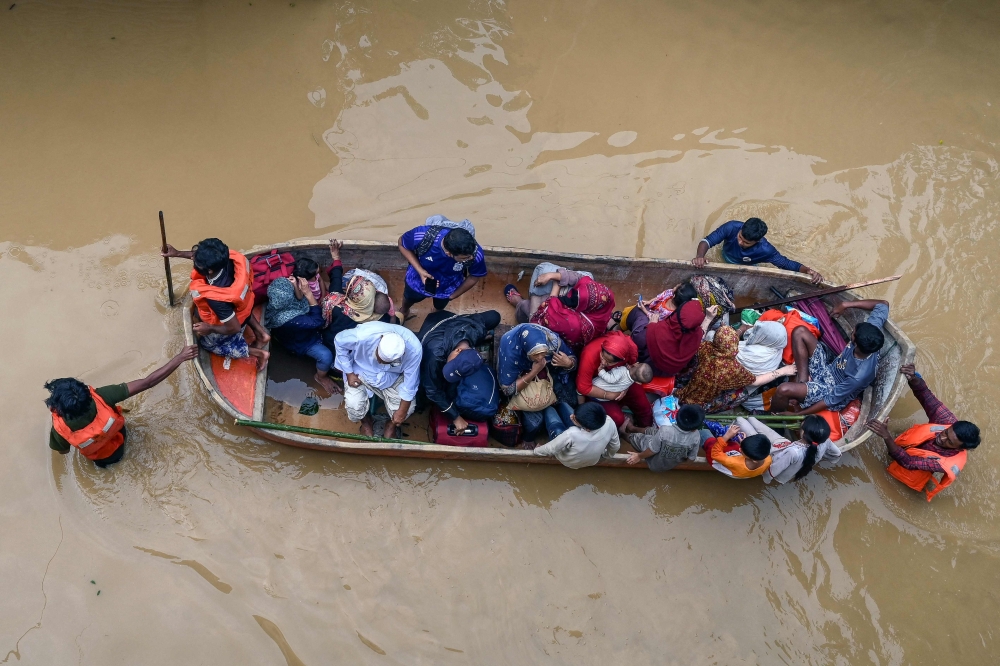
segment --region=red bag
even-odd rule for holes
[[[277,248],[268,254],[262,254],[255,257],[250,262],[253,275],[252,288],[253,293],[259,298],[266,298],[268,286],[276,279],[283,277],[291,277],[294,269],[295,259],[290,253],[285,252],[279,254]]]
[[[475,425],[478,429],[478,433],[474,436],[449,435],[448,431],[453,422],[435,407],[431,406],[428,424],[428,437],[433,443],[444,445],[472,447],[488,447],[488,423],[469,421],[470,426]]]

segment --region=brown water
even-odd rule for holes
[[[985,664],[999,661],[1000,539],[994,407],[999,397],[993,342],[997,242],[1000,112],[1000,5],[992,2],[530,2],[342,3],[18,2],[0,10],[0,337],[3,356],[0,510],[0,660],[4,663],[262,663]],[[128,381],[160,364],[182,344],[179,312],[166,307],[155,225],[159,208],[178,247],[216,234],[238,248],[315,235],[389,240],[433,212],[475,221],[483,243],[685,259],[716,222],[756,214],[768,220],[775,243],[840,282],[904,272],[903,280],[871,293],[892,300],[894,317],[919,346],[918,365],[942,398],[986,435],[959,483],[930,504],[887,478],[878,446],[850,453],[839,467],[780,488],[697,473],[667,474],[336,457],[272,445],[229,426],[188,368],[130,403],[130,449],[125,461],[106,471],[47,450],[43,380],[72,374],[94,384]],[[896,431],[918,416],[918,405],[907,396],[893,412]]]

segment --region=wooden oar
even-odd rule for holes
[[[175,304],[172,286],[172,276],[168,257],[164,256],[163,259],[167,283],[169,303],[172,308]],[[162,246],[162,251],[166,253],[167,245],[163,212],[159,210],[159,218]]]
[[[253,428],[277,430],[331,437],[375,443],[391,443],[412,444],[426,446],[428,442],[401,439],[381,438],[353,433],[348,433],[305,427],[240,419],[236,419],[233,424]]]
[[[846,291],[897,280],[901,278],[901,274],[890,277],[834,287],[810,293],[798,295],[764,303],[756,303],[748,309],[760,309],[772,307],[802,300],[834,294]]]

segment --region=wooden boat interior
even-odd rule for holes
[[[777,298],[773,290],[793,294],[814,291],[806,276],[764,267],[746,267],[712,263],[700,270],[685,261],[558,253],[513,248],[485,247],[490,275],[453,305],[453,311],[459,314],[495,309],[502,315],[502,329],[514,324],[513,310],[502,294],[504,284],[513,283],[525,293],[534,267],[542,260],[594,273],[595,278],[614,289],[618,309],[635,303],[639,293],[647,299],[695,274],[709,274],[723,278],[732,288],[738,308]],[[358,427],[347,420],[340,394],[328,397],[313,380],[315,370],[313,360],[294,356],[271,344],[271,361],[260,373],[251,359],[225,361],[202,350],[197,362],[198,373],[219,406],[231,417],[356,434]],[[486,449],[419,444],[372,443],[255,428],[261,436],[290,445],[314,449],[382,455],[532,462],[556,462],[525,451],[507,449],[494,442]],[[886,327],[886,339],[874,384],[864,392],[860,417],[846,434],[842,447],[845,451],[862,443],[871,435],[863,427],[867,418],[885,418],[906,385],[898,367],[913,360],[916,347],[891,320]],[[387,282],[397,308],[402,290],[406,264],[394,243],[348,240],[341,252],[345,272],[355,266],[378,272]],[[293,241],[246,252],[249,258],[275,249],[300,257],[310,257],[323,268],[332,264],[327,239]],[[416,414],[406,422],[405,439],[428,443],[426,414]],[[424,317],[434,309],[429,299],[413,307],[417,316],[405,325],[417,332]],[[864,317],[864,311],[847,310],[838,322],[848,334]],[[194,343],[190,297],[184,311],[185,334],[190,345]],[[304,399],[316,394],[320,409],[310,416],[299,412]],[[823,298],[830,307],[840,300],[860,297],[848,292]],[[626,467],[623,453],[601,464],[609,466]],[[709,469],[702,460],[682,467]]]

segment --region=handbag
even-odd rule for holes
[[[253,293],[259,298],[266,298],[268,286],[276,279],[283,277],[291,277],[294,269],[295,259],[289,252],[279,253],[276,248],[268,254],[262,254],[255,257],[250,262],[253,275],[252,286]]]
[[[557,399],[554,390],[551,375],[545,379],[536,378],[527,384],[524,389],[516,394],[509,400],[508,405],[513,409],[528,412],[539,412],[556,403]]]

